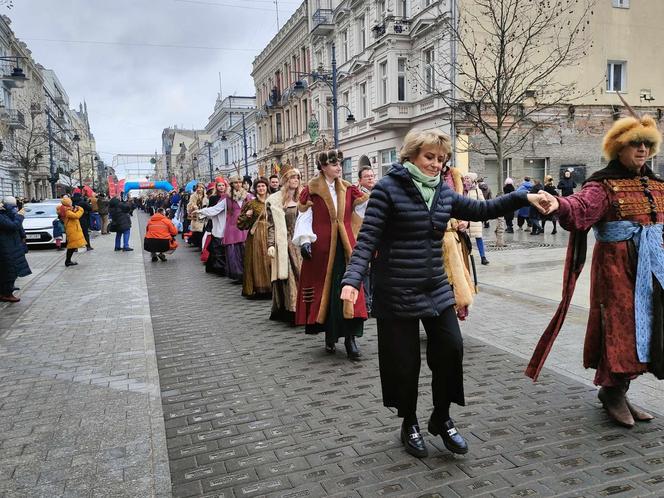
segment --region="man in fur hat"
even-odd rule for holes
[[[626,395],[631,381],[647,371],[664,379],[664,313],[662,285],[664,281],[664,252],[662,248],[664,213],[664,181],[646,165],[647,160],[658,152],[662,138],[655,121],[649,116],[640,118],[630,109],[633,116],[616,121],[604,138],[603,151],[609,163],[607,167],[595,173],[585,182],[581,191],[566,197],[547,196],[554,210],[557,206],[561,226],[571,231],[563,284],[563,299],[554,317],[539,342],[526,372],[528,376],[536,379],[563,321],[571,299],[575,284],[585,261],[587,232],[592,228],[596,239],[591,269],[590,309],[584,348],[584,367],[596,369],[594,383],[600,387],[598,397],[612,420],[622,426],[631,427],[638,421],[649,421],[654,417],[631,404]]]

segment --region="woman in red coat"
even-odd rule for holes
[[[363,292],[355,305],[346,303],[339,298],[341,291],[341,282],[346,266],[356,242],[356,234],[359,229],[369,196],[341,178],[343,153],[335,149],[318,155],[317,166],[320,172],[302,191],[298,207],[300,213],[296,222],[293,243],[300,246],[303,259],[296,308],[296,325],[306,325],[305,332],[309,334],[325,333],[325,350],[331,354],[335,353],[337,340],[343,336],[348,357],[354,361],[359,360],[361,356],[354,339],[363,335],[363,321],[367,319],[367,314]]]

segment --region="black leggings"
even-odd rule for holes
[[[397,408],[400,417],[409,416],[416,413],[421,359],[420,348],[419,319],[378,318],[377,322],[379,355],[379,364],[384,406]],[[450,306],[442,312],[440,316],[421,319],[427,335],[427,363],[432,372],[432,391],[434,408],[438,411],[446,412],[452,402],[462,406],[465,404],[463,385],[463,342],[454,307]]]
[[[67,249],[66,254],[66,258],[65,263],[70,263],[73,255],[76,251],[76,249]]]

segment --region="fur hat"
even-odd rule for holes
[[[17,206],[17,201],[15,197],[13,196],[6,196],[2,198],[2,203],[3,205],[8,207]]]
[[[627,117],[617,120],[604,137],[603,144],[603,152],[606,159],[610,161],[616,159],[620,150],[632,141],[638,141],[643,140],[651,142],[655,145],[649,149],[649,158],[658,153],[662,138],[656,122],[650,115],[646,115],[640,118],[634,117]]]
[[[468,172],[463,175],[464,178],[468,178],[474,182],[477,181],[478,176],[477,173],[473,172]]]
[[[241,176],[239,175],[234,175],[230,177],[229,177],[228,181],[231,185],[233,183],[240,182],[240,184],[243,180]]]
[[[332,149],[325,152],[319,153],[316,158],[316,163],[318,170],[320,170],[329,164],[334,164],[339,163],[343,161],[343,154],[340,150],[336,149]]]

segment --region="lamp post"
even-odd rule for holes
[[[212,143],[209,141],[205,141],[205,146],[207,147],[208,151],[209,169],[210,181],[214,181],[213,166],[211,152]]]
[[[82,177],[82,173],[80,157],[80,146],[79,144],[80,140],[80,136],[77,134],[75,134],[72,139],[76,143],[77,149],[78,166],[79,182],[79,187],[83,187]]]
[[[54,158],[53,149],[51,118],[50,112],[46,112],[47,116],[47,129],[48,135],[49,157],[49,175],[48,179],[51,185],[51,193],[53,198],[56,198],[56,184],[59,178],[59,175],[56,169]]]
[[[320,81],[326,84],[330,89],[332,93],[333,121],[333,128],[334,148],[339,148],[339,134],[338,111],[339,107],[345,108],[349,111],[346,121],[349,125],[355,122],[355,118],[348,107],[344,105],[339,106],[338,101],[338,76],[335,44],[333,42],[332,47],[332,52],[331,71],[325,71],[321,66],[318,71],[309,73],[297,72],[296,74],[299,76],[311,77],[314,81]],[[295,82],[291,93],[298,98],[302,97],[307,89],[304,81],[300,80]]]

